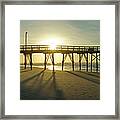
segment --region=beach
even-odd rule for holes
[[[23,100],[99,100],[100,98],[100,73],[96,72],[92,72],[74,71],[65,71],[55,70],[54,72],[51,70],[47,69],[45,70],[41,68],[34,68],[34,66],[32,70],[30,70],[30,68],[20,70],[20,99]]]

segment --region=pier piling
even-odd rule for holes
[[[43,55],[45,55],[44,66],[45,71],[46,69],[46,53]]]
[[[54,53],[52,53],[52,58],[53,70],[54,72]]]
[[[62,65],[62,70],[63,72],[64,62],[64,52],[63,54]]]
[[[72,52],[72,66],[74,72],[74,56]]]
[[[96,72],[98,72],[98,57],[96,52]]]
[[[26,69],[27,60],[26,59],[27,55],[26,57],[26,53],[24,53],[24,65],[25,67],[24,68]]]
[[[86,53],[86,69],[88,73],[88,53]]]
[[[32,71],[32,52],[30,55],[30,65]]]
[[[91,73],[92,71],[92,52],[91,54]]]

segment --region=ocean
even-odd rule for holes
[[[72,71],[72,64],[70,63],[65,63],[64,65],[64,69],[63,70],[70,71]],[[44,64],[42,63],[36,63],[32,65],[34,66],[32,67],[44,68]],[[62,64],[61,66],[60,62],[59,64],[55,64],[54,67],[55,70],[62,70]],[[79,64],[77,63],[74,64],[74,69],[75,71],[79,71],[80,69],[79,68]],[[84,63],[82,63],[81,69],[82,71],[86,71],[86,64]],[[53,70],[53,65],[51,64],[47,64],[46,68],[50,70]],[[96,65],[97,64],[93,63],[92,68],[92,72],[96,72]],[[91,72],[91,64],[88,64],[88,71]],[[98,72],[100,72],[100,64],[98,64]],[[20,67],[24,67],[23,63],[22,65],[21,63]],[[30,67],[30,65],[27,65],[27,67]]]

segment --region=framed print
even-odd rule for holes
[[[55,119],[59,118],[64,119],[64,118],[73,119],[81,119],[114,118],[119,119],[119,99],[118,95],[119,83],[118,63],[119,51],[119,1],[44,1],[10,1],[8,2],[2,2],[2,10],[1,17],[2,21],[1,28],[1,54],[1,89],[1,118],[16,119]]]

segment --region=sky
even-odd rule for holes
[[[24,35],[27,30],[28,34],[28,44],[48,44],[48,40],[49,41],[52,39],[56,40],[58,45],[99,45],[100,43],[100,21],[98,20],[37,20],[39,21],[33,20],[21,20],[20,23],[20,44],[24,44]]]
[[[21,20],[20,23],[20,44],[24,44],[25,43],[24,40],[25,32],[28,32],[28,43],[26,44],[31,44],[46,45],[53,44],[50,42],[56,43],[56,45],[100,45],[100,21],[98,20]],[[35,56],[34,54],[33,61],[35,63],[43,63],[44,61],[44,56],[40,54],[41,55],[36,54]],[[58,63],[62,61],[62,55],[60,54],[55,54],[55,63]],[[21,63],[23,63],[23,55],[21,55],[20,60]],[[78,61],[77,55],[75,55],[75,61]],[[69,58],[67,58],[66,62],[70,62]]]

